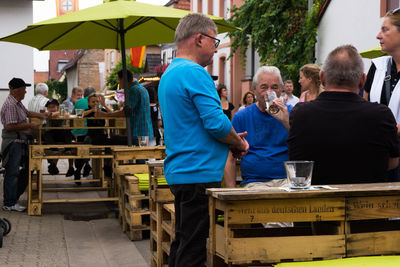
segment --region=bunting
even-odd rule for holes
[[[134,67],[141,68],[143,64],[143,60],[146,47],[147,46],[141,46],[139,47],[131,48],[131,62],[130,64]]]

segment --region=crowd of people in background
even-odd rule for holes
[[[261,66],[253,77],[251,90],[243,94],[242,104],[235,114],[235,107],[229,100],[227,87],[223,84],[217,87],[205,67],[211,63],[219,43],[216,26],[210,18],[200,14],[190,14],[181,19],[175,33],[175,42],[178,48],[177,55],[163,74],[158,89],[161,113],[155,98],[150,98],[147,90],[128,72],[128,108],[113,111],[105,104],[104,97],[98,95],[94,88],[74,88],[71,97],[62,103],[75,111],[83,108],[85,117],[110,117],[129,116],[134,144],[138,142],[137,137],[144,136],[160,141],[158,128],[163,125],[167,158],[164,162],[164,173],[175,199],[175,238],[171,244],[168,266],[201,266],[206,261],[206,241],[209,226],[207,188],[221,186],[222,176],[226,187],[236,187],[236,160],[240,159],[242,187],[275,187],[286,186],[287,180],[283,162],[289,160],[308,160],[315,161],[312,184],[339,184],[399,181],[399,162],[400,86],[398,82],[400,65],[400,12],[396,10],[387,13],[378,36],[382,48],[389,56],[374,59],[367,77],[364,73],[364,65],[356,48],[351,45],[339,46],[330,53],[322,66],[307,64],[300,68],[298,82],[302,90],[299,98],[293,94],[294,85],[292,80],[283,81],[281,72],[276,66]],[[37,129],[40,124],[27,121],[31,117],[46,119],[56,115],[59,110],[59,101],[49,98],[46,84],[37,84],[35,97],[30,101],[27,110],[21,102],[29,85],[19,78],[14,78],[9,82],[10,94],[1,110],[1,121],[4,126],[2,148],[3,163],[6,167],[3,210],[25,210],[17,201],[27,184],[27,145],[29,141],[28,130]],[[126,144],[126,137],[111,138],[103,129],[74,130],[70,135],[58,136],[49,130],[44,137],[49,144],[58,142],[71,143],[73,138],[79,142],[94,144]],[[70,161],[67,176],[75,175],[78,184],[84,164],[84,176],[90,172],[89,160],[81,159],[75,161],[75,169]],[[267,107],[265,96],[272,92],[277,96],[272,102],[279,110],[273,114]],[[87,126],[104,126],[104,120],[87,120]],[[49,162],[49,173],[58,173],[56,159]],[[121,70],[118,74],[119,85],[123,88],[123,74]],[[278,227],[290,227],[289,223]],[[362,99],[360,92],[364,88]]]

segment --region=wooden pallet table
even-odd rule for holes
[[[111,178],[104,176],[103,168],[105,159],[112,159],[113,157],[110,152],[110,146],[98,146],[79,144],[71,145],[31,145],[29,148],[29,171],[28,194],[28,215],[41,215],[42,205],[48,203],[98,202],[109,201],[117,201],[118,197],[90,198],[64,199],[43,199],[43,192],[48,191],[109,191],[112,184]],[[76,182],[72,179],[59,180],[57,179],[43,179],[42,161],[50,159],[82,159],[80,158],[92,159],[93,165],[93,179],[79,180],[83,183],[94,183],[97,185],[85,186],[57,187],[58,184],[73,184]],[[59,149],[55,153],[54,149]],[[48,185],[54,185],[51,187]]]
[[[354,256],[400,254],[400,224],[398,220],[392,219],[400,217],[400,183],[382,184],[332,185],[335,189],[327,190],[305,190],[288,192],[279,188],[247,189],[243,188],[233,189],[208,189],[210,214],[210,236],[208,244],[208,266],[217,266],[217,262],[223,262],[228,265],[253,264],[268,264],[289,261],[304,261],[339,258]],[[266,228],[261,224],[272,222],[294,222],[294,227],[278,228]],[[223,221],[216,220],[223,215]]]

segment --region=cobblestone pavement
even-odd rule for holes
[[[66,220],[71,211],[83,214],[92,212],[94,207],[97,212],[107,209],[106,205],[102,206],[54,204],[43,205],[43,216],[28,216],[26,212],[7,212],[0,209],[0,218],[6,218],[12,223],[12,231],[3,238],[3,246],[0,250],[0,267],[19,266],[28,267],[32,266],[43,267],[62,267],[66,266],[77,267],[129,266],[142,267],[149,266],[150,261],[149,240],[131,242],[121,230],[117,219],[113,216],[107,216],[102,219],[85,221]],[[61,173],[66,173],[66,160],[60,160],[59,167]],[[3,196],[3,177],[0,176],[0,195]],[[26,205],[26,192],[21,198],[20,204]],[[45,162],[43,170],[48,170]],[[65,179],[64,175],[60,175],[60,179]],[[113,214],[108,210],[104,213]]]

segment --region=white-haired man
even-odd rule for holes
[[[36,95],[32,98],[28,104],[28,111],[37,112],[37,113],[44,112],[45,110],[45,106],[49,100],[47,97],[48,95],[48,88],[47,84],[43,83],[38,83],[35,88],[35,93]]]
[[[268,186],[272,187],[286,185],[286,175],[283,162],[288,160],[288,150],[286,140],[288,136],[289,122],[289,112],[292,106],[284,104],[280,98],[280,93],[282,85],[282,80],[280,72],[278,68],[273,66],[263,66],[258,69],[253,79],[253,88],[258,102],[234,114],[232,125],[237,132],[247,132],[246,138],[250,146],[247,155],[242,158],[241,162],[242,186],[249,187],[264,186]],[[234,187],[236,175],[235,160],[231,153],[229,154],[224,173],[225,182],[228,187]],[[272,95],[275,93],[276,97],[272,102],[279,107],[279,111],[276,113],[269,112],[266,106],[265,96]]]
[[[175,213],[176,217],[175,238],[171,244],[169,266],[204,266],[206,259],[206,240],[208,236],[209,223],[208,208],[208,198],[205,192],[207,188],[220,186],[225,162],[229,147],[239,156],[246,153],[248,149],[248,143],[235,132],[227,116],[223,113],[220,101],[213,80],[204,67],[211,64],[219,42],[216,37],[217,31],[215,23],[209,18],[200,14],[190,14],[181,19],[175,33],[175,42],[178,47],[177,57],[173,60],[162,76],[158,91],[164,125],[164,133],[167,157],[164,163],[164,173],[171,190],[175,197]]]

